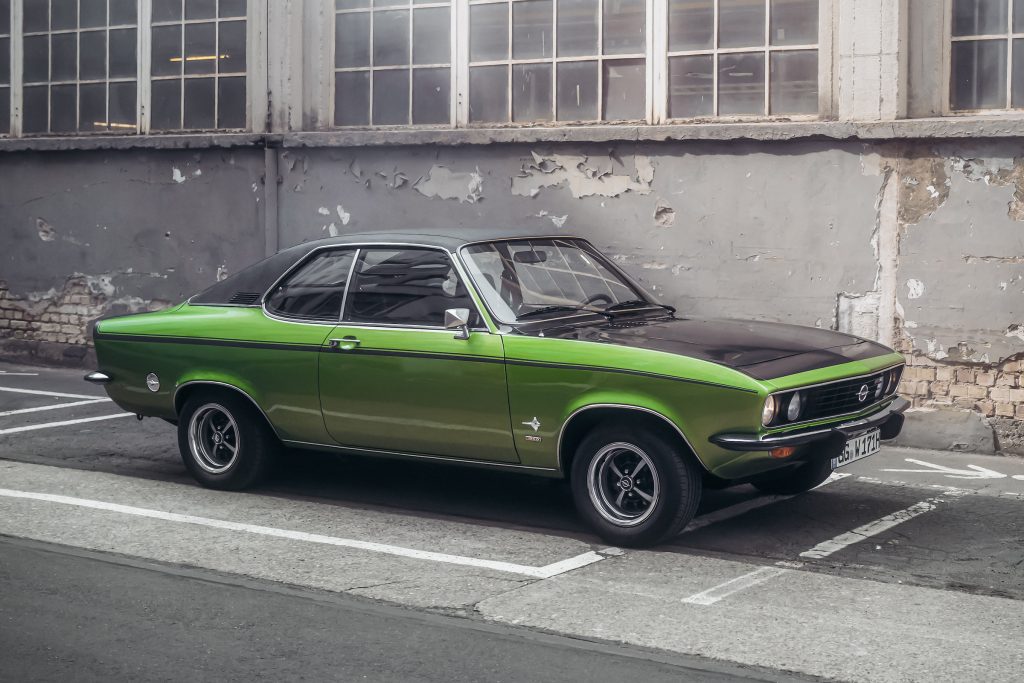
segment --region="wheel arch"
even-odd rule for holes
[[[173,403],[175,414],[179,415],[182,408],[190,396],[206,387],[225,392],[232,393],[245,398],[258,412],[274,434],[276,438],[281,439],[274,425],[258,402],[246,391],[235,385],[223,381],[198,379],[186,381],[175,388]]]

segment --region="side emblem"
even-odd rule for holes
[[[535,415],[531,421],[522,422],[521,424],[532,428],[534,432],[537,432],[541,426],[541,424]]]

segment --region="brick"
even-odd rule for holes
[[[968,397],[972,386],[973,385],[956,383],[950,385],[949,395],[953,397]]]
[[[995,382],[996,374],[989,372],[983,373],[978,373],[975,380],[978,385],[989,387],[994,386]]]
[[[1017,403],[1024,403],[1024,389],[1009,389],[1009,395],[1010,401]]]
[[[1013,361],[1004,364],[1002,370],[1006,373],[1012,373],[1021,372],[1024,368],[1024,362],[1018,361]]]
[[[996,380],[996,386],[1011,387],[1016,387],[1018,384],[1018,379],[1016,375],[1001,373]]]
[[[10,327],[17,330],[19,329],[23,329],[27,327],[27,323],[22,320],[10,320]]]
[[[1024,420],[1024,405],[1016,405],[1016,411],[1015,418]]]
[[[1010,403],[997,402],[995,405],[995,414],[998,416],[1013,417],[1015,412],[1015,406]]]
[[[975,371],[970,368],[960,368],[956,370],[956,376],[957,382],[961,383],[970,384],[974,383]]]
[[[973,385],[969,387],[968,394],[970,398],[978,399],[982,399],[988,397],[988,389],[983,386]]]
[[[975,409],[977,410],[987,417],[993,417],[995,414],[995,403],[991,401],[979,401],[975,403]]]
[[[929,396],[929,384],[926,382],[911,382],[901,381],[899,393],[910,396]]]
[[[933,395],[948,395],[950,383],[947,381],[935,381],[930,384],[930,388]]]
[[[936,369],[936,379],[949,382],[955,380],[955,372],[953,368],[947,367],[940,367]]]
[[[969,409],[973,410],[975,406],[974,400],[964,397],[958,397],[954,399],[953,404],[956,407],[965,409]]]
[[[989,390],[989,397],[997,401],[1010,401],[1010,389],[1006,387],[995,387],[990,389]]]
[[[936,373],[934,368],[916,366],[905,368],[904,376],[907,380],[928,381],[936,380]]]

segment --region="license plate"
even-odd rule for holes
[[[842,454],[831,459],[831,465],[833,469],[841,467],[874,454],[880,450],[880,429],[875,429],[860,435],[849,440],[846,444]]]

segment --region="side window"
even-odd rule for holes
[[[345,316],[345,321],[398,325],[442,326],[444,321],[444,310],[451,308],[468,308],[472,311],[471,326],[480,325],[473,302],[447,255],[436,250],[420,249],[370,249],[362,251],[354,273]]]
[[[346,283],[352,266],[354,255],[353,250],[335,250],[320,253],[301,266],[268,295],[266,304],[269,311],[289,317],[316,320],[339,321]]]

